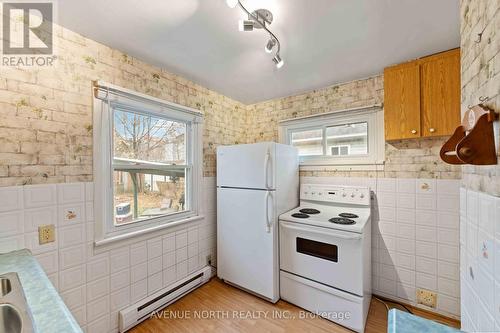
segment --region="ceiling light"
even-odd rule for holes
[[[276,44],[276,40],[272,38],[270,38],[265,48],[265,52],[267,53],[271,53],[272,51],[272,50]]]
[[[254,21],[252,20],[240,20],[239,23],[239,31],[253,31],[254,27]]]
[[[275,63],[277,68],[279,69],[284,65],[284,61],[281,58],[279,54],[276,54],[274,58],[273,57],[273,62]]]
[[[249,19],[243,20],[238,21],[238,27],[240,31],[252,31],[255,29],[262,29],[266,31],[269,35],[269,39],[265,47],[265,51],[268,53],[272,53],[273,49],[277,49],[274,58],[272,59],[276,65],[278,69],[282,67],[284,63],[280,56],[280,51],[281,47],[280,42],[276,36],[269,30],[268,26],[272,23],[273,19],[273,14],[269,10],[265,9],[259,9],[249,12],[245,6],[241,2],[241,0],[226,0],[227,5],[232,8],[236,7],[237,4],[247,15]]]
[[[238,3],[238,0],[226,0],[226,5],[227,3],[228,7],[233,8],[235,8]]]

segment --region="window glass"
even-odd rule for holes
[[[345,124],[332,126],[326,128],[326,143],[327,147],[326,151],[328,155],[337,156],[362,155],[368,154],[368,126],[367,122],[362,122],[360,123]]]
[[[157,172],[146,173],[142,172],[119,171],[115,168],[113,180],[114,188],[114,223],[117,225],[144,220],[170,214],[186,211],[185,188],[185,170],[181,170],[161,173]]]
[[[180,165],[185,165],[186,149],[186,124],[150,115],[146,115],[118,110],[114,110],[114,159],[135,160]]]
[[[119,110],[115,110],[113,122],[113,222],[115,226],[146,220],[157,217],[186,211],[189,204],[186,199],[186,179],[188,175],[188,170],[186,158],[186,124],[161,117]]]
[[[291,145],[297,147],[299,152],[299,156],[310,156],[323,155],[323,133],[322,129],[315,129],[311,130],[308,130],[292,132],[291,137]]]

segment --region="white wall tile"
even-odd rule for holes
[[[416,182],[416,190],[417,194],[434,194],[437,192],[437,188],[436,179],[417,179]]]
[[[109,313],[109,295],[106,295],[91,302],[87,302],[87,322],[91,322],[97,319],[103,315]]]
[[[176,267],[174,266],[172,266],[164,270],[163,271],[163,279],[164,287],[166,287],[172,284],[176,281]]]
[[[88,323],[87,328],[87,333],[96,332],[106,332],[109,330],[110,324],[110,319],[109,314],[105,314],[105,315],[99,318],[92,322]],[[88,318],[88,314],[87,317],[87,321],[89,322]]]
[[[396,192],[400,193],[415,194],[416,190],[416,180],[414,179],[407,179],[401,178],[396,180],[396,185],[397,187]]]
[[[57,199],[59,204],[80,203],[85,201],[85,183],[63,183],[61,184],[57,184]]]
[[[59,240],[60,248],[64,248],[72,245],[85,243],[85,238],[86,234],[85,225],[83,224],[79,224],[75,225],[63,227],[58,228]]]
[[[75,266],[84,264],[86,260],[86,250],[85,245],[81,244],[76,246],[68,247],[64,248],[64,250],[59,251],[59,268],[62,270]]]
[[[416,287],[418,288],[422,288],[434,291],[437,291],[437,277],[438,276],[429,274],[418,272],[416,274]]]
[[[176,233],[176,249],[182,248],[187,246],[187,232],[183,231]]]
[[[438,194],[437,199],[437,209],[441,211],[455,212],[459,212],[459,204],[460,204],[458,195],[444,195]]]
[[[145,242],[142,242],[131,245],[130,250],[130,264],[132,267],[137,265],[137,264],[145,262],[148,258],[147,251],[147,243]]]
[[[84,265],[80,265],[69,269],[60,271],[59,274],[59,290],[63,292],[74,288],[82,286],[85,282],[86,271]]]
[[[437,275],[437,260],[418,256],[416,258],[416,271],[433,275]]]
[[[119,290],[115,292],[110,295],[110,309],[112,312],[117,311],[125,307],[129,304],[130,304],[130,288],[126,287]]]
[[[56,251],[52,251],[54,252],[49,252],[37,255],[36,258],[37,260],[41,265],[44,270],[44,272],[48,275],[55,273],[57,273],[59,269],[59,265],[58,252]]]
[[[438,194],[459,195],[460,184],[460,180],[450,179],[437,179],[436,183],[437,187],[437,192]]]
[[[129,248],[130,247],[126,246],[125,247],[113,250],[110,253],[110,271],[111,273],[115,273],[128,268],[130,265],[130,257]]]
[[[147,278],[148,272],[148,262],[144,262],[139,264],[133,265],[131,267],[131,283],[135,283],[143,279]]]
[[[41,207],[52,206],[56,205],[57,201],[57,196],[56,185],[50,184],[45,185],[36,185],[28,186],[24,188],[24,208],[34,208]]]
[[[396,192],[396,179],[394,178],[378,178],[377,181],[377,192],[381,191],[386,192]]]
[[[64,302],[69,309],[78,308],[84,306],[86,302],[86,285],[82,285],[80,286],[66,291],[61,293],[60,294]]]
[[[415,209],[415,194],[407,194],[401,193],[403,194],[398,193],[396,201],[396,207],[398,208]]]
[[[122,288],[129,287],[130,285],[130,272],[129,268],[124,270],[113,274],[111,274],[110,281],[110,291],[113,292],[117,290]]]
[[[109,259],[108,257],[104,257],[87,263],[87,282],[88,282],[104,277],[108,276],[110,273],[110,268]]]
[[[3,237],[12,236],[24,233],[24,215],[22,210],[20,211],[12,211],[4,213],[0,213],[0,235]]]
[[[91,302],[97,299],[109,294],[110,290],[110,281],[109,277],[106,277],[92,281],[87,284],[87,302]]]
[[[148,276],[148,295],[150,295],[159,290],[163,287],[163,276],[162,271],[159,272],[150,276]]]
[[[141,299],[146,297],[148,293],[148,287],[147,278],[146,278],[131,284],[131,302],[135,303]]]
[[[162,254],[162,238],[158,237],[147,241],[147,245],[148,251],[147,249],[148,255],[148,260],[153,258],[160,257]]]
[[[148,276],[150,276],[159,272],[162,271],[163,267],[162,266],[162,256],[158,257],[148,260]]]
[[[0,188],[0,202],[2,203],[0,206],[0,212],[14,211],[23,209],[23,187],[19,186],[15,186],[13,187],[4,187]]]
[[[163,253],[168,253],[174,251],[175,251],[176,247],[175,246],[175,234],[169,234],[165,236],[164,236],[162,240],[163,244]]]
[[[52,224],[57,225],[58,221],[57,216],[57,210],[55,206],[51,207],[44,207],[33,209],[28,209],[24,210],[24,226],[25,232],[33,232],[38,231],[38,227],[42,225],[48,225]]]
[[[416,209],[419,210],[436,210],[436,204],[437,204],[436,200],[436,196],[432,194],[417,194],[416,199]]]

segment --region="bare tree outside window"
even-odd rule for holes
[[[184,123],[154,116],[119,110],[114,110],[113,146],[114,186],[115,224],[121,224],[181,211],[185,210],[185,187],[186,169],[173,169],[168,166],[186,165],[186,124]]]

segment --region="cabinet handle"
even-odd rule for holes
[[[436,131],[435,128],[431,128],[429,129],[430,133],[434,133]]]
[[[418,131],[414,129],[412,130],[411,131],[412,134],[416,134],[417,132]]]

